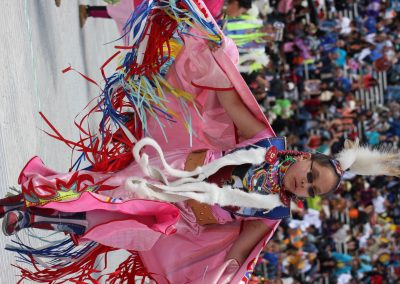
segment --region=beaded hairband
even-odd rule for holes
[[[329,160],[331,164],[334,169],[336,174],[339,178],[339,179],[333,191],[335,192],[337,191],[339,187],[344,174],[344,172],[339,161],[334,159],[331,159]]]

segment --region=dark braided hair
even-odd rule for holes
[[[304,151],[288,150],[280,150],[282,151],[278,151],[278,157],[283,157],[288,156],[295,157],[308,155],[308,156],[312,153],[302,152]]]

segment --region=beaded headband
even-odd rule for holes
[[[339,187],[344,174],[344,172],[339,161],[334,159],[331,159],[329,160],[331,164],[334,169],[336,174],[339,178],[338,182],[333,191],[335,192],[337,191]]]

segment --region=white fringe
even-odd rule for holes
[[[175,186],[186,183],[202,181],[216,172],[223,167],[231,165],[239,165],[248,163],[251,164],[261,164],[265,160],[266,149],[262,147],[254,148],[246,150],[239,150],[229,154],[206,165],[199,167],[192,171],[184,171],[173,168],[166,162],[161,148],[156,141],[150,138],[144,138],[135,145],[133,149],[133,154],[136,161],[139,165],[145,175],[161,181],[165,184],[170,184]],[[165,175],[158,169],[149,165],[149,158],[147,154],[140,156],[140,152],[144,146],[151,146],[157,151],[165,171],[171,176],[180,178],[182,178],[171,183],[170,183]]]
[[[178,202],[193,199],[211,205],[248,207],[253,208],[270,210],[282,204],[278,195],[269,195],[267,196],[255,193],[247,193],[229,186],[220,187],[214,184],[203,181],[223,167],[231,165],[239,165],[248,163],[253,164],[261,164],[264,160],[267,149],[262,147],[236,151],[201,167],[197,167],[194,171],[184,171],[173,168],[166,162],[160,146],[152,138],[144,138],[137,143],[133,150],[134,157],[145,175],[163,183],[161,184],[151,184],[145,179],[134,177],[128,179],[127,186],[137,197],[142,198],[172,202]],[[149,158],[147,154],[140,155],[140,151],[146,146],[151,146],[157,151],[165,171],[171,176],[181,178],[170,183],[166,176],[158,169],[149,165]]]
[[[156,185],[147,183],[147,181],[142,179],[135,179],[133,178],[129,180],[127,187],[138,197],[154,200],[160,200],[170,202],[178,202],[190,199],[194,199],[202,203],[205,203],[210,205],[246,207],[269,210],[283,204],[280,200],[279,195],[275,194],[267,196],[255,193],[247,193],[229,186],[223,186],[222,188],[215,184],[204,182],[189,183],[177,186],[171,186],[158,184]]]
[[[344,171],[348,169],[351,173],[362,175],[390,175],[397,176],[399,175],[400,157],[398,153],[376,149],[372,149],[367,146],[359,146],[358,140],[354,142],[345,141],[345,149],[340,152],[336,157]]]

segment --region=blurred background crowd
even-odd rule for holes
[[[361,143],[377,147],[396,149],[400,148],[400,0],[355,1],[351,0],[231,0],[227,2],[225,20],[220,20],[226,34],[232,38],[240,48],[240,70],[278,135],[288,137],[288,145],[297,150],[310,150],[333,155],[342,148],[345,139],[359,139]],[[252,283],[400,283],[400,184],[398,179],[383,177],[372,178],[347,175],[341,186],[340,193],[327,199],[315,198],[305,200],[303,209],[293,213],[293,219],[285,221],[258,261]]]

